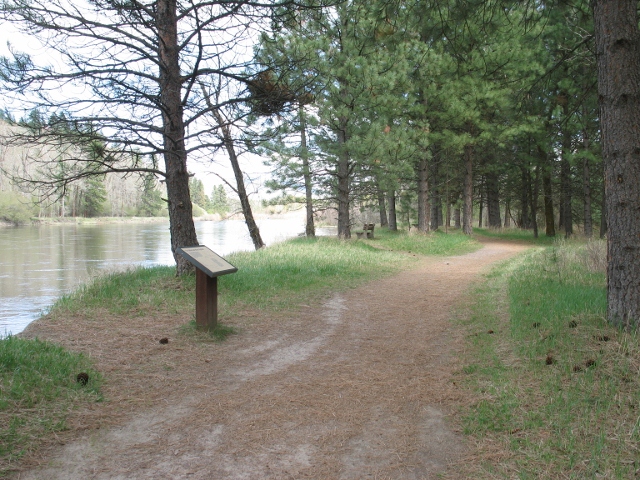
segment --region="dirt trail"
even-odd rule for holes
[[[189,319],[178,317],[124,321],[105,317],[91,335],[76,336],[78,322],[97,321],[77,318],[53,325],[37,321],[24,335],[45,337],[90,354],[109,380],[104,389],[108,401],[71,417],[71,430],[60,437],[59,442],[27,460],[26,468],[14,476],[23,479],[242,479],[273,478],[355,479],[376,478],[411,479],[432,478],[470,454],[461,436],[452,430],[448,415],[454,412],[462,394],[452,382],[452,373],[460,367],[455,357],[464,340],[450,322],[452,307],[462,301],[471,283],[492,264],[524,250],[524,246],[488,241],[482,250],[463,256],[423,260],[417,268],[334,295],[320,305],[307,305],[294,309],[295,315],[275,317],[258,312],[246,312],[250,320],[236,320],[242,331],[222,344],[199,343],[183,336],[171,337],[168,345],[159,345],[158,340]]]

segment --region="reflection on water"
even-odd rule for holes
[[[80,284],[102,273],[115,270],[121,270],[133,265],[172,265],[174,261],[170,249],[169,223],[116,223],[95,225],[53,225],[0,228],[0,336],[9,333],[18,333],[36,318],[60,296],[71,291]],[[239,220],[229,220],[221,222],[195,222],[199,243],[208,246],[217,253],[223,256],[235,251],[252,250],[253,246],[244,222]],[[304,231],[303,219],[264,219],[258,222],[262,237],[267,245],[284,240]]]

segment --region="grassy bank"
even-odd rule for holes
[[[468,327],[470,345],[465,366],[460,374],[463,384],[475,393],[477,401],[463,412],[465,432],[476,439],[485,462],[470,474],[478,478],[636,478],[640,473],[640,347],[637,335],[620,331],[605,323],[606,297],[604,242],[576,244],[562,242],[546,248],[540,248],[495,270],[475,293],[473,307],[463,323]]]
[[[422,255],[435,254],[439,255],[463,253],[479,248],[479,244],[460,234],[411,235],[382,230],[376,232],[376,239],[343,241],[331,238],[299,238],[255,252],[243,252],[228,256],[228,260],[240,269],[237,273],[219,278],[220,323],[248,308],[274,311],[294,307],[334,291],[357,286],[371,279],[394,273],[415,263]],[[100,375],[93,370],[87,359],[44,342],[12,338],[0,340],[0,467],[9,466],[25,452],[37,446],[38,438],[64,428],[68,411],[85,403],[100,400]],[[123,321],[133,316],[153,318],[156,313],[169,314],[194,310],[195,275],[176,278],[173,267],[158,267],[111,274],[100,278],[58,301],[49,312],[51,316],[79,315],[99,319],[104,311],[123,316]],[[81,371],[88,372],[90,381],[85,387],[77,383],[76,376]]]
[[[237,273],[220,277],[218,282],[221,322],[227,316],[234,315],[242,307],[281,309],[333,291],[356,286],[368,280],[393,273],[409,266],[422,255],[449,255],[465,253],[481,247],[478,243],[460,233],[452,234],[410,235],[404,232],[391,232],[383,230],[376,233],[376,239],[343,241],[333,238],[321,237],[314,239],[298,238],[253,252],[240,252],[227,256],[227,260],[238,268]],[[106,276],[59,300],[52,310],[52,314],[69,313],[89,313],[94,309],[107,308],[111,313],[141,316],[158,311],[175,312],[193,309],[195,277],[175,278],[173,267],[154,267]]]

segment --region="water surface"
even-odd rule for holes
[[[105,272],[123,270],[131,266],[174,265],[174,260],[170,250],[169,222],[158,223],[120,223],[87,225],[65,224],[0,228],[0,336],[10,333],[19,333],[32,321],[37,318],[62,295],[70,292],[80,285]],[[235,251],[252,250],[253,246],[243,220],[228,220],[220,222],[195,222],[199,243],[208,247],[223,256]],[[304,221],[299,218],[265,219],[258,222],[262,237],[267,245],[290,238],[304,231]]]

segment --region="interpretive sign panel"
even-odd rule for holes
[[[238,269],[204,245],[200,245],[198,246],[186,247],[178,248],[177,251],[180,254],[195,266],[206,273],[210,277],[217,277],[223,275],[237,272]]]
[[[199,330],[211,330],[215,328],[217,324],[217,277],[223,275],[237,272],[238,269],[219,256],[207,247],[202,245],[197,246],[178,248],[176,251],[196,267],[196,325]]]

